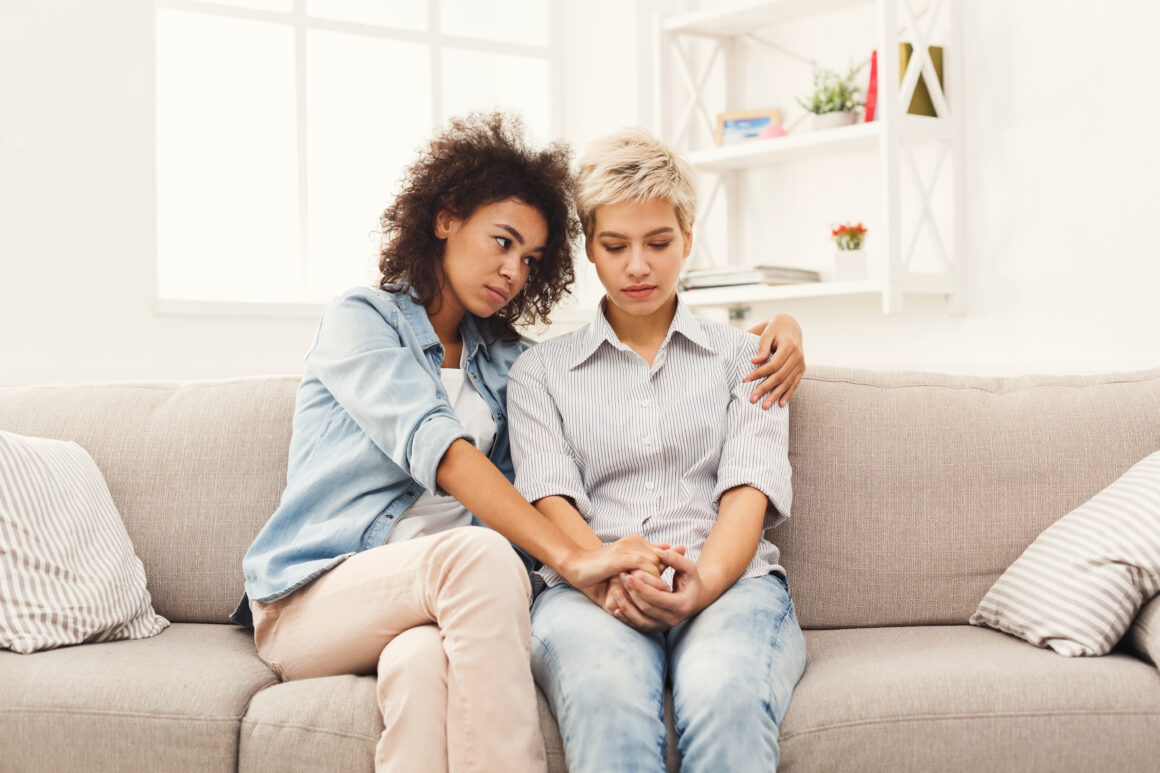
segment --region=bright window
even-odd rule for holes
[[[558,0],[315,0],[158,0],[156,22],[158,297],[163,301],[280,304],[321,304],[351,285],[371,283],[376,277],[378,217],[397,190],[403,170],[428,136],[449,117],[472,110],[504,109],[521,112],[534,139],[540,142],[560,134]]]

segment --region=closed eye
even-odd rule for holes
[[[651,247],[658,250],[662,250],[668,247],[672,242],[672,240],[667,240],[662,242],[654,242],[650,244]]]
[[[625,245],[604,245],[604,249],[608,252],[613,253],[617,253],[625,249]]]

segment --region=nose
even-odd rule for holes
[[[645,250],[641,247],[634,246],[630,248],[630,253],[628,262],[626,268],[628,274],[635,277],[647,275],[650,269],[646,257]]]
[[[523,258],[513,251],[512,253],[506,256],[500,264],[499,273],[510,282],[517,281],[521,274],[521,270],[524,265]]]

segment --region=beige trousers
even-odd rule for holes
[[[358,553],[300,590],[271,603],[251,602],[258,653],[284,679],[377,673],[377,696],[385,727],[375,752],[376,771],[486,771],[546,771],[546,760],[529,660],[529,581],[522,563],[504,537],[486,528],[463,527]]]

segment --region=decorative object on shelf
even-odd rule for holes
[[[679,290],[687,290],[714,287],[728,287],[746,285],[775,285],[794,284],[820,281],[820,275],[817,271],[783,266],[758,265],[751,268],[694,269],[688,271],[679,283]]]
[[[873,50],[871,56],[869,81],[865,103],[864,122],[872,122],[875,120],[878,89],[878,76],[877,51]]]
[[[786,131],[780,124],[769,124],[761,130],[758,136],[759,139],[771,139],[788,135]]]
[[[781,110],[774,108],[765,110],[739,111],[722,113],[717,116],[717,125],[715,139],[716,145],[721,146],[733,145],[748,140],[759,138],[762,132],[773,127],[781,127]]]
[[[867,275],[867,265],[862,247],[867,230],[861,222],[854,224],[844,224],[832,229],[831,236],[837,246],[834,258],[834,281],[844,281],[865,279]]]
[[[856,84],[855,79],[862,66],[851,66],[845,76],[827,68],[817,67],[814,71],[814,90],[808,103],[798,97],[797,102],[815,116],[813,123],[815,129],[822,129],[853,124],[857,119],[857,108],[863,104],[860,98],[861,88]]]
[[[920,74],[911,100],[906,112],[911,114],[936,117],[937,113],[926,84],[924,74]],[[927,48],[939,82],[939,91],[943,92],[943,50],[941,46],[932,45]],[[903,42],[899,43],[900,83],[905,76],[914,49],[910,43]]]

